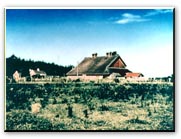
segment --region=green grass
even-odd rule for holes
[[[149,130],[160,131],[158,130],[170,131],[174,130],[173,105],[173,85],[171,84],[131,83],[122,84],[116,83],[102,83],[98,84],[94,83],[69,83],[67,84],[17,84],[7,84],[6,101],[6,130],[78,130],[122,130],[120,131],[129,130]],[[31,104],[35,102],[41,103],[42,107],[39,113],[35,114],[31,114]]]

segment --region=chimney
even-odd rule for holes
[[[107,57],[111,57],[112,56],[112,52],[107,52],[106,55]]]
[[[94,54],[96,59],[97,56],[97,53]]]
[[[92,58],[96,58],[97,57],[97,53],[93,53],[92,56]]]
[[[106,55],[108,58],[109,53],[107,51]]]
[[[112,51],[112,56],[116,55],[117,53],[115,50],[113,53]]]

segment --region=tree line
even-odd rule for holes
[[[21,73],[21,76],[26,77],[24,76],[29,76],[29,69],[33,69],[36,70],[38,68],[43,71],[45,71],[47,75],[58,76],[65,76],[67,72],[71,70],[73,67],[72,65],[66,66],[58,65],[54,63],[48,63],[41,61],[25,60],[15,56],[16,55],[12,55],[11,57],[6,58],[6,76],[11,77],[12,77],[14,72],[17,71]]]

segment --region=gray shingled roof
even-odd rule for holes
[[[76,67],[67,73],[68,76],[73,76],[77,75],[77,67],[78,69],[78,74],[80,75],[84,74],[89,75],[109,75],[110,73],[109,66],[113,63],[118,59],[120,58],[124,66],[119,69],[127,67],[126,66],[126,65],[119,55],[117,54],[109,57],[105,56],[97,57],[88,57],[84,58],[84,60]]]
[[[42,71],[39,71],[35,70],[33,71],[37,74],[35,75],[46,75],[46,72]]]

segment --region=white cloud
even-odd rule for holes
[[[122,13],[122,18],[116,21],[115,23],[120,24],[125,24],[133,22],[143,22],[151,20],[149,19],[143,18],[139,15],[136,15],[128,13],[124,13],[123,15]]]
[[[160,14],[172,13],[173,11],[173,9],[156,9],[152,11],[147,13],[146,14],[141,16],[142,15],[137,15],[129,13],[126,13],[122,14],[122,17],[116,20],[115,23],[120,24],[125,24],[135,22],[144,22],[152,20],[149,18],[148,17]]]
[[[155,9],[154,11],[150,12],[149,12],[143,16],[146,16],[144,17],[152,16],[160,14],[172,13],[174,11],[171,9],[163,9],[165,10],[161,9]]]
[[[142,17],[138,15],[134,15],[129,13],[124,13],[122,16],[126,18],[138,19]]]

